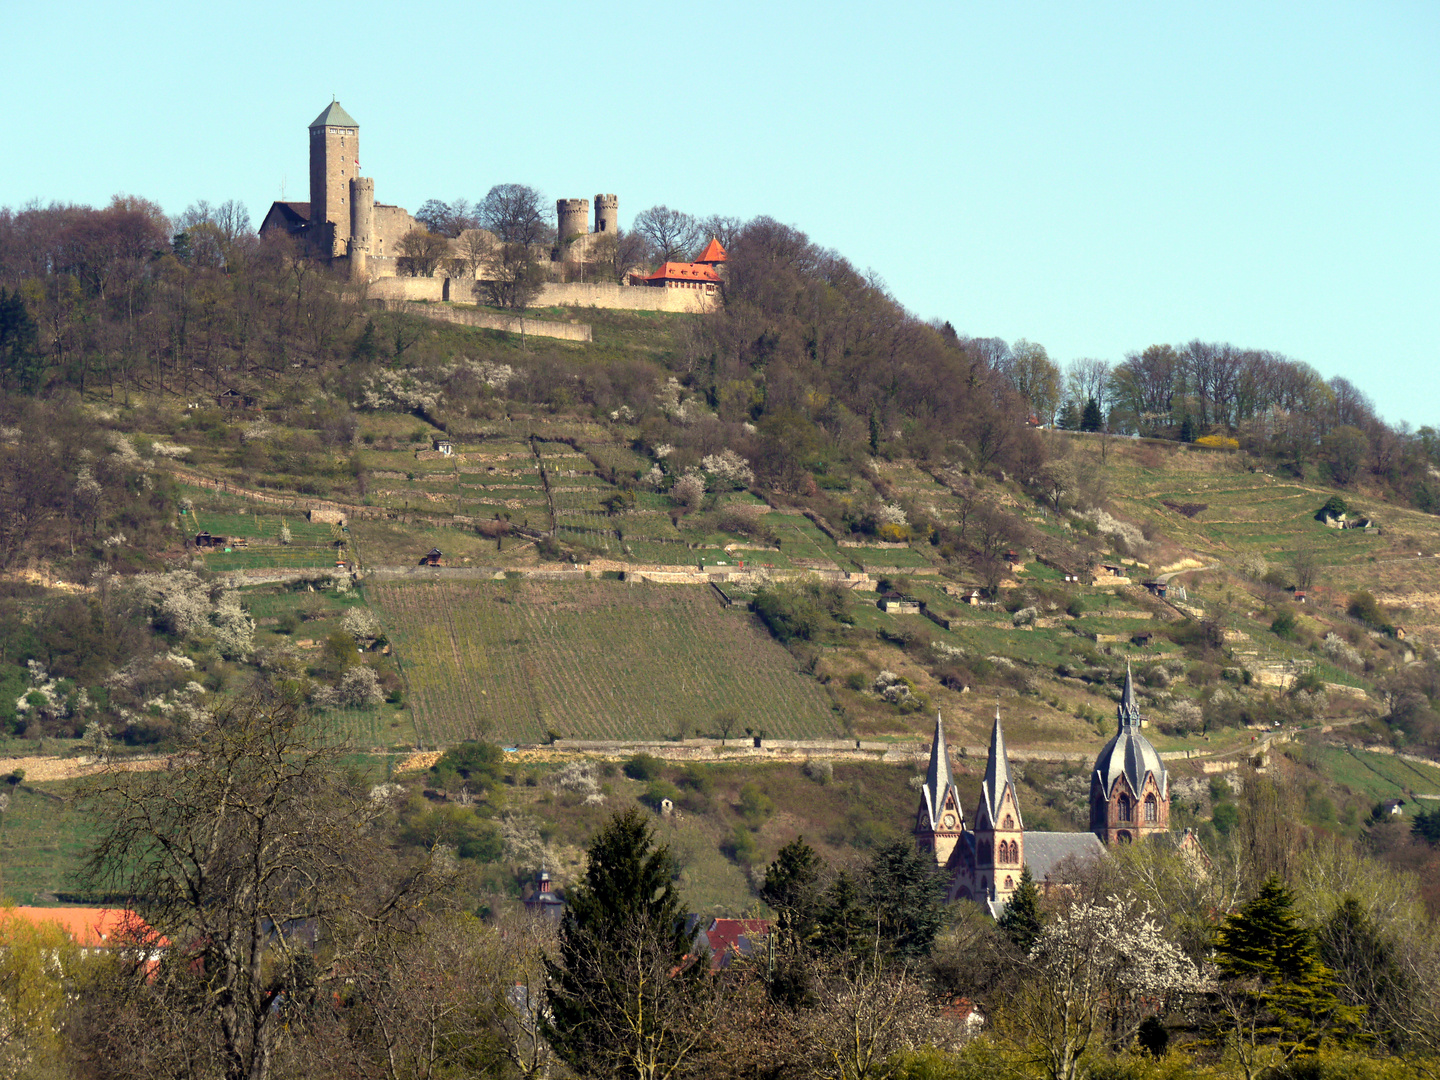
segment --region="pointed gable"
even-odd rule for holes
[[[696,263],[713,265],[726,261],[727,254],[723,246],[719,243],[718,238],[712,237],[701,255],[694,260]]]
[[[980,808],[977,812],[977,828],[981,823],[982,817],[992,828],[999,822],[1001,808],[1008,790],[1012,802],[1016,829],[1024,829],[1018,799],[1008,762],[999,710],[997,705],[986,768],[985,778],[982,784]]]

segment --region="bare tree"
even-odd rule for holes
[[[711,215],[697,222],[701,243],[712,236],[728,251],[735,239],[744,227],[744,221],[733,216]]]
[[[431,277],[448,251],[448,244],[443,236],[421,229],[413,229],[402,237],[399,243],[400,256],[397,260],[397,270],[405,275]]]
[[[415,218],[423,224],[428,231],[447,238],[458,238],[464,230],[476,227],[478,222],[477,209],[463,198],[448,203],[434,199],[427,200],[415,214]]]
[[[1082,407],[1090,400],[1095,401],[1102,414],[1109,411],[1108,391],[1111,379],[1111,366],[1108,361],[1089,358],[1078,358],[1069,363],[1066,373],[1066,387],[1070,398]]]
[[[553,235],[554,227],[550,225],[548,212],[540,192],[526,185],[507,183],[493,186],[479,204],[477,212],[478,224],[492,233],[504,244],[517,244],[530,247],[547,243]]]
[[[432,862],[403,867],[391,859],[381,838],[388,808],[341,769],[340,747],[321,741],[308,717],[292,701],[268,690],[257,690],[219,714],[181,729],[175,769],[162,773],[106,772],[83,793],[98,832],[84,874],[92,889],[127,899],[171,944],[165,965],[152,975],[132,965],[133,977],[114,986],[119,1011],[149,1005],[183,1020],[184,1053],[207,1057],[227,1080],[265,1080],[299,1025],[296,1010],[345,978],[417,912],[419,902],[445,879]]]
[[[681,260],[692,256],[701,241],[700,224],[690,215],[660,204],[641,212],[634,220],[633,230],[641,235],[649,244],[655,260],[661,262]]]

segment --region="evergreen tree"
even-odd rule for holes
[[[1081,411],[1071,398],[1064,403],[1057,418],[1057,426],[1062,429],[1072,431],[1080,429],[1081,421]]]
[[[1180,441],[1184,443],[1191,443],[1195,441],[1196,435],[1196,428],[1193,419],[1187,414],[1183,419],[1179,434]]]
[[[800,837],[782,848],[768,868],[759,897],[774,910],[776,917],[773,932],[775,949],[768,988],[773,998],[794,1007],[813,1003],[811,956],[822,899],[819,883],[823,862],[813,849]]]
[[[1214,945],[1227,1034],[1242,1057],[1264,1044],[1274,1044],[1285,1058],[1317,1049],[1328,1035],[1345,1036],[1359,1020],[1364,1010],[1344,1004],[1337,995],[1335,974],[1320,960],[1314,934],[1299,921],[1294,909],[1294,896],[1277,874],[1266,878],[1255,898],[1227,917],[1217,932]]]
[[[767,869],[764,882],[760,890],[760,898],[773,909],[776,915],[775,932],[778,946],[787,953],[794,953],[813,936],[815,923],[821,900],[819,882],[823,861],[801,836],[783,847]]]
[[[1319,958],[1336,973],[1339,997],[1349,1005],[1364,1009],[1366,1029],[1385,1045],[1402,1050],[1410,1024],[1406,1023],[1415,989],[1398,960],[1397,944],[1377,926],[1364,905],[1354,895],[1347,895],[1318,930]]]
[[[1428,811],[1421,811],[1416,814],[1412,822],[1411,833],[1416,840],[1422,841],[1433,846],[1440,843],[1440,809]]]
[[[670,1074],[700,1041],[713,1013],[701,1003],[709,963],[693,956],[697,925],[690,927],[674,884],[675,863],[667,847],[653,847],[653,833],[641,810],[633,808],[615,816],[590,843],[585,881],[568,891],[557,960],[547,962],[548,1037],[557,1054],[582,1076],[649,1078]]]
[[[38,325],[30,314],[18,289],[11,293],[0,287],[0,389],[15,387],[24,393],[32,394],[37,390],[44,371],[43,358],[39,349]]]
[[[872,910],[882,952],[896,960],[911,961],[927,957],[946,918],[944,900],[945,884],[933,859],[923,854],[909,838],[900,838],[876,850],[865,869],[861,886],[866,905]]]
[[[1098,402],[1092,397],[1086,400],[1080,424],[1080,430],[1087,432],[1100,432],[1104,426],[1104,419]]]
[[[1025,953],[1030,951],[1043,928],[1044,922],[1040,906],[1040,892],[1027,865],[1022,870],[1018,885],[998,920],[998,927],[1007,934],[1012,942]]]

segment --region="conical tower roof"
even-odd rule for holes
[[[982,784],[982,802],[992,825],[998,821],[1001,802],[1008,787],[1013,794],[1015,789],[1006,751],[999,708],[997,704],[984,780]],[[1017,828],[1023,828],[1023,822],[1020,816],[1018,795],[1014,801]]]
[[[337,100],[333,100],[308,128],[314,129],[318,127],[337,126],[358,128],[358,124],[340,105]]]
[[[705,249],[694,261],[700,263],[714,264],[726,261],[727,253],[716,237],[712,237]]]

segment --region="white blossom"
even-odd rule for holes
[[[719,454],[707,455],[701,462],[701,467],[707,472],[725,479],[747,485],[754,482],[754,474],[748,461],[728,447]]]
[[[342,620],[342,629],[356,640],[357,644],[369,644],[381,635],[380,623],[374,614],[366,608],[356,607],[348,610]]]
[[[883,525],[887,524],[902,526],[908,526],[908,520],[904,508],[897,503],[881,503],[874,512],[874,516],[877,523]]]

